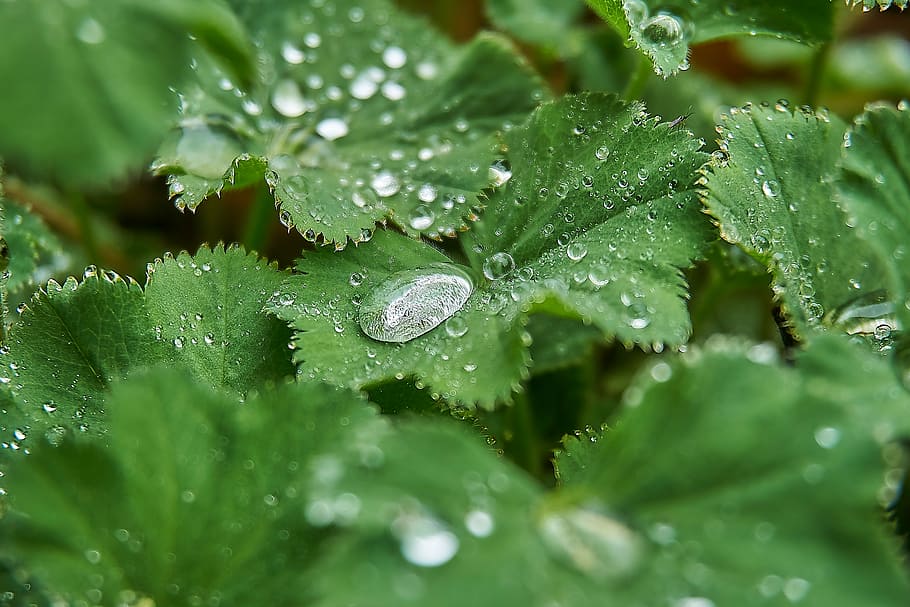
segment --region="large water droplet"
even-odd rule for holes
[[[393,524],[393,530],[400,540],[401,553],[408,562],[421,567],[438,567],[450,561],[458,551],[459,543],[457,536],[453,533],[440,521],[428,515],[411,515],[400,516]]]
[[[358,314],[358,321],[364,333],[375,340],[386,342],[405,342],[420,336],[435,328],[462,308],[473,291],[473,281],[468,273],[451,264],[434,264],[427,267],[400,271],[391,275],[373,289],[362,301]]]
[[[684,34],[683,25],[679,18],[673,15],[665,13],[661,13],[653,17],[642,22],[640,26],[643,38],[651,44],[660,47],[668,47],[677,45],[684,41]]]
[[[515,264],[514,260],[510,254],[503,252],[497,252],[489,257],[485,260],[482,268],[484,276],[490,280],[498,280],[503,278],[510,274],[515,268]]]
[[[390,197],[397,193],[400,189],[400,184],[397,178],[391,173],[387,171],[383,171],[376,174],[371,181],[371,186],[376,193],[382,197]]]
[[[615,579],[624,577],[635,571],[641,560],[643,549],[641,538],[627,527],[615,520],[586,508],[576,508],[568,511],[546,514],[539,523],[539,529],[543,542],[554,555],[566,561],[582,572],[596,579]]]
[[[398,69],[404,66],[407,60],[407,54],[402,48],[395,46],[389,46],[383,51],[382,58],[384,64],[391,69]]]
[[[431,208],[424,205],[418,205],[413,211],[409,220],[409,225],[416,230],[426,230],[431,226],[435,220],[435,215]]]

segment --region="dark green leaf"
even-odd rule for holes
[[[626,394],[626,409],[613,428],[588,440],[571,440],[557,462],[563,484],[629,521],[651,538],[650,554],[639,582],[627,590],[627,600],[653,604],[660,600],[681,601],[688,596],[694,605],[749,604],[762,601],[845,607],[861,604],[904,605],[908,591],[907,576],[898,563],[896,545],[875,508],[876,500],[885,503],[893,497],[894,485],[882,488],[882,455],[901,448],[888,442],[908,432],[910,401],[887,364],[835,337],[819,338],[797,361],[796,370],[777,365],[773,349],[767,344],[748,347],[721,340],[674,363],[660,361]],[[885,478],[894,478],[896,470],[889,470]]]
[[[834,200],[833,181],[846,127],[840,120],[825,113],[791,112],[779,103],[775,108],[754,107],[743,110],[733,109],[720,128],[722,153],[708,169],[706,203],[711,214],[718,219],[723,237],[738,245],[767,266],[772,274],[772,287],[796,333],[805,337],[821,323],[852,333],[873,331],[864,325],[865,317],[857,317],[856,309],[873,303],[888,285],[881,261],[872,248],[859,238]]]
[[[235,34],[239,27],[221,3],[211,0],[190,3],[174,0],[149,4],[138,0],[86,2],[51,1],[43,2],[4,2],[0,7],[0,50],[9,59],[0,65],[0,81],[16,84],[0,103],[0,153],[14,170],[42,180],[57,180],[73,187],[103,184],[136,169],[152,155],[176,113],[176,99],[170,89],[188,75],[192,43],[188,34],[193,33],[234,60],[246,52]]]
[[[396,11],[384,0],[366,0],[308,6],[284,5],[278,10],[252,6],[240,9],[262,48],[259,80],[250,91],[242,91],[214,66],[200,61],[198,85],[184,89],[181,126],[162,147],[155,169],[168,175],[178,208],[195,208],[205,197],[248,181],[237,177],[234,164],[259,163],[279,207],[281,221],[311,239],[320,238],[342,249],[349,239],[359,243],[378,221],[390,220],[410,234],[454,235],[472,214],[477,195],[492,182],[487,172],[494,159],[495,132],[523,119],[542,97],[542,86],[504,39],[484,34],[462,49],[454,47],[420,20]]]
[[[708,241],[708,225],[699,211],[692,181],[705,156],[687,132],[654,122],[638,104],[626,105],[611,96],[586,95],[543,106],[525,126],[511,130],[505,142],[515,175],[491,197],[483,218],[468,235],[466,249],[474,275],[475,291],[461,310],[441,326],[404,344],[378,342],[366,336],[358,326],[359,304],[392,273],[451,261],[432,247],[383,230],[369,244],[338,255],[324,250],[306,256],[297,266],[304,275],[290,279],[269,308],[297,330],[295,358],[304,376],[360,387],[398,377],[414,377],[444,399],[490,407],[517,387],[527,365],[526,312],[537,309],[585,320],[605,334],[630,344],[683,343],[690,328],[684,302],[685,284],[679,269],[690,264]]]

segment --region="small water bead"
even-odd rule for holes
[[[703,597],[684,597],[673,602],[673,607],[715,607],[715,603],[710,599]]]
[[[566,252],[568,258],[573,261],[579,261],[585,257],[588,253],[587,246],[580,242],[574,242],[568,245]]]
[[[780,192],[780,187],[779,183],[775,180],[766,180],[762,182],[761,189],[764,195],[769,198],[774,198],[778,196]]]
[[[449,318],[445,323],[445,329],[447,334],[451,337],[461,337],[468,332],[468,323],[460,316],[456,315]]]
[[[317,48],[321,45],[322,39],[319,33],[313,32],[308,32],[304,37],[304,43],[308,48],[313,49]]]
[[[338,118],[326,118],[317,123],[315,130],[318,135],[329,141],[334,141],[348,134],[349,130],[348,124],[342,119]]]
[[[282,79],[276,84],[271,97],[271,102],[276,111],[286,117],[292,118],[300,116],[306,112],[308,105],[306,100],[303,96],[298,85],[295,81],[288,79]]]
[[[500,187],[509,181],[512,176],[512,171],[510,166],[506,160],[497,160],[490,166],[489,173],[490,182],[493,187]]]
[[[368,74],[364,72],[358,75],[350,84],[350,93],[352,97],[361,100],[366,100],[372,97],[379,89],[379,84],[372,79]]]
[[[415,208],[410,217],[409,224],[414,230],[426,230],[432,225],[435,220],[435,213],[428,207],[424,205],[420,205]]]
[[[503,252],[497,252],[489,257],[484,261],[482,270],[485,277],[490,280],[499,280],[509,275],[515,268],[515,264],[514,260],[510,254]]]
[[[464,523],[467,529],[473,536],[481,538],[487,537],[492,534],[495,528],[495,521],[490,513],[482,510],[472,510],[466,514]]]
[[[395,46],[389,46],[383,51],[382,58],[383,63],[390,69],[398,69],[404,66],[407,61],[407,54],[402,48]]]
[[[393,529],[400,538],[401,553],[407,561],[414,565],[422,567],[438,567],[450,561],[456,554],[459,548],[459,541],[456,535],[446,528],[442,522],[428,516],[408,517],[403,520],[397,520],[393,525]]]
[[[837,428],[831,427],[822,427],[815,431],[814,437],[817,444],[824,449],[832,449],[839,443],[841,436],[841,432]]]
[[[371,183],[371,187],[379,196],[384,198],[392,196],[398,193],[401,187],[397,178],[391,173],[387,171],[382,171],[373,176]]]
[[[418,197],[421,201],[426,203],[430,203],[436,200],[438,193],[436,187],[431,184],[426,183],[420,186],[418,193]]]
[[[659,47],[665,47],[676,46],[684,41],[684,30],[683,25],[680,19],[674,15],[666,13],[661,13],[642,22],[640,25],[643,37],[647,42]]]
[[[406,88],[397,82],[391,81],[387,81],[382,84],[381,89],[382,94],[385,98],[393,101],[397,101],[404,98],[406,95]]]
[[[305,58],[304,52],[298,47],[289,41],[285,41],[282,45],[281,50],[281,55],[286,62],[290,64],[300,64],[304,62]]]
[[[95,18],[87,17],[81,22],[76,32],[76,36],[81,42],[92,45],[97,45],[102,43],[106,38],[106,33],[104,27]]]
[[[400,271],[391,275],[375,287],[364,299],[358,311],[358,320],[364,334],[378,341],[402,343],[418,337],[433,329],[453,315],[464,306],[474,289],[473,281],[468,273],[451,264],[434,264],[427,267]]]
[[[595,151],[595,158],[602,161],[607,159],[610,154],[610,149],[606,146],[599,146]]]

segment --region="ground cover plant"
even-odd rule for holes
[[[49,0],[0,2],[0,82],[0,158],[3,163],[0,237],[0,606],[424,605],[714,607],[729,605],[904,606],[910,601],[910,500],[905,491],[910,414],[910,102],[910,35],[904,1],[546,0],[429,3],[381,0]]]

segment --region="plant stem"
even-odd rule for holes
[[[624,100],[631,101],[640,98],[643,91],[652,73],[652,65],[650,60],[646,55],[641,54],[635,71],[630,78],[622,95]]]
[[[814,53],[809,67],[804,95],[805,104],[814,107],[817,103],[825,70],[832,47],[830,41],[822,44]]]
[[[274,202],[267,187],[259,186],[248,212],[243,240],[244,245],[251,251],[263,252],[268,243],[270,223],[274,216]]]

